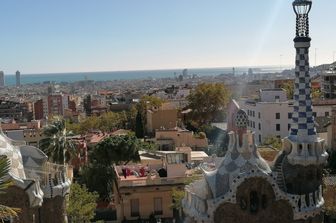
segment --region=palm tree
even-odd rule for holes
[[[6,193],[3,191],[11,185],[11,181],[6,180],[10,167],[10,163],[8,159],[4,156],[1,156],[0,159],[0,193]],[[20,210],[21,209],[13,208],[0,204],[0,221],[3,222],[6,218],[13,217],[17,217],[17,214]]]
[[[60,164],[64,164],[70,160],[70,159],[76,155],[76,143],[70,138],[74,134],[70,131],[66,131],[65,120],[58,118],[56,118],[52,123],[43,128],[43,133],[46,138],[40,140],[39,146],[53,162]]]

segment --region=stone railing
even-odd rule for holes
[[[49,184],[49,178],[55,179],[60,178],[61,175],[70,180],[71,182],[73,177],[72,166],[66,165],[60,165],[48,162],[46,162],[43,166],[39,167],[26,167],[24,168],[26,175],[27,178],[32,179],[39,181],[40,185],[44,186]]]
[[[168,178],[156,176],[149,176],[147,177],[141,177],[137,178],[131,177],[133,178],[127,177],[129,178],[124,179],[121,177],[118,178],[118,183],[119,187],[127,187],[142,186],[161,185],[170,185],[185,184],[187,177],[180,177]]]
[[[186,213],[190,216],[197,216],[196,218],[200,220],[208,220],[207,211],[207,201],[201,198],[191,191],[191,190],[190,186],[186,186],[185,191],[186,193],[184,198],[182,201],[182,202],[184,209],[185,212],[189,212],[191,213]]]

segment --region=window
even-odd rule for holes
[[[255,122],[253,120],[253,124],[252,122],[253,125],[253,128],[255,128]]]
[[[139,215],[139,199],[131,199],[131,216],[134,217],[138,217]]]
[[[255,111],[252,111],[252,116],[255,117]]]
[[[250,194],[250,211],[251,213],[255,213],[258,212],[259,205],[259,201],[258,194],[256,191],[251,191]]]
[[[317,113],[315,112],[313,112],[313,116],[316,117],[317,117]]]
[[[288,119],[291,119],[292,117],[292,113],[288,113]]]
[[[276,119],[280,119],[280,113],[276,113]]]
[[[276,131],[280,131],[280,124],[276,124]]]
[[[290,130],[291,126],[291,124],[288,124],[288,130]]]
[[[261,130],[261,123],[258,124],[258,129]]]
[[[258,139],[259,137],[258,141],[259,139],[259,143],[263,142],[261,140],[261,135],[259,133]]]
[[[162,202],[162,198],[154,198],[154,214],[157,215],[162,215],[163,213]]]
[[[275,96],[275,100],[279,100],[280,98],[280,96]]]
[[[187,154],[179,153],[176,153],[172,154],[167,154],[166,159],[167,157],[167,162],[170,164],[179,164],[187,162]]]
[[[259,111],[258,113],[258,117],[260,120],[261,116],[261,115]]]
[[[329,112],[325,112],[325,116],[328,117],[329,116]]]

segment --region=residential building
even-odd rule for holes
[[[31,121],[33,117],[33,113],[29,108],[28,104],[19,102],[4,100],[0,100],[0,118],[1,118],[3,122],[11,121],[14,120],[18,122],[27,122]]]
[[[177,125],[177,110],[174,104],[168,103],[163,103],[162,105],[158,107],[154,106],[148,109],[147,110],[147,116],[146,114],[147,120],[146,125],[146,129],[149,134],[154,134],[156,130],[163,129],[171,129],[176,127]]]
[[[44,115],[43,103],[43,99],[40,99],[35,102],[34,103],[34,119],[36,120],[40,120],[46,117]]]
[[[4,134],[9,138],[13,140],[20,141],[25,141],[27,145],[35,146],[39,146],[39,141],[44,138],[43,133],[42,127],[42,123],[38,120],[38,121],[35,120],[30,122],[24,123],[2,123],[1,126],[2,129]]]
[[[259,100],[243,100],[239,101],[239,105],[246,111],[249,118],[248,128],[255,132],[255,141],[259,144],[263,143],[267,137],[271,137],[275,136],[280,138],[285,137],[288,133],[290,127],[291,119],[291,115],[293,111],[293,104],[287,100],[286,91],[282,89],[261,89],[259,93]]]
[[[268,137],[275,137],[282,138],[289,134],[288,133],[292,123],[292,115],[294,111],[294,106],[293,101],[287,99],[285,90],[281,89],[262,89],[259,91],[259,95],[258,99],[242,99],[238,101],[239,105],[246,111],[249,118],[248,128],[255,132],[255,140],[258,145],[263,143]],[[331,115],[332,106],[336,104],[336,100],[327,100],[317,99],[312,101],[313,109],[313,113],[314,117],[326,117]]]
[[[155,133],[155,143],[159,146],[159,150],[169,151],[173,151],[178,147],[189,147],[193,149],[191,150],[203,150],[207,148],[208,146],[208,141],[205,135],[195,135],[192,131],[180,129],[181,128],[175,128],[171,129],[164,129],[156,130]]]
[[[69,96],[67,95],[60,94],[56,94],[54,95],[48,95],[47,100],[48,114],[49,116],[58,115],[62,116],[64,114],[64,110],[69,108]]]
[[[322,81],[321,88],[322,94],[324,98],[329,99],[335,99],[336,97],[336,69],[330,69],[330,70],[322,72],[321,75],[321,83]]]
[[[160,218],[162,222],[172,222],[174,217],[172,207],[173,201],[172,194],[173,188],[182,190],[188,177],[187,174],[189,170],[186,168],[186,164],[191,161],[190,148],[189,150],[173,151],[164,151],[151,154],[144,152],[140,153],[141,159],[141,164],[133,164],[125,166],[115,166],[115,171],[117,175],[117,180],[114,186],[115,195],[114,196],[114,201],[117,211],[117,221],[138,222],[141,220],[148,220],[151,218]]]

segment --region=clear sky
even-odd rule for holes
[[[294,65],[294,50],[292,41],[295,30],[295,19],[290,0],[135,0],[0,0],[0,69],[9,75],[19,70],[23,73],[40,73],[154,69],[246,66],[277,65]],[[331,62],[336,48],[336,0],[314,0],[310,18],[312,43],[311,52],[311,64],[315,66],[315,48],[317,57],[317,64]]]

